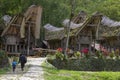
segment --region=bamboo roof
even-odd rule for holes
[[[115,21],[111,19],[106,16],[103,16],[102,19],[101,24],[105,26],[112,27],[120,27],[120,21]]]
[[[77,24],[82,23],[84,22],[87,17],[87,13],[84,11],[80,11],[77,16],[73,17],[72,22]]]
[[[37,40],[38,39],[40,38],[40,31],[41,19],[42,11],[42,7],[41,6],[31,5],[25,13],[24,16],[21,26],[21,31],[20,29],[21,37],[22,38],[26,37],[25,36],[25,27],[29,27],[30,26],[32,28],[33,34]]]
[[[101,26],[100,30],[99,31],[100,37],[107,37],[120,36],[120,28],[118,27],[111,27],[105,26]]]
[[[7,34],[5,35],[10,34],[16,34],[20,36],[22,38],[26,37],[25,34],[26,28],[30,27],[31,29],[31,34],[33,34],[36,39],[39,39],[40,37],[40,27],[41,21],[42,7],[41,6],[31,5],[25,13],[24,15],[15,15],[8,24],[7,26],[2,33],[1,36],[5,36],[3,35]]]
[[[102,14],[101,16],[101,14],[97,12],[98,13],[94,13],[91,17],[87,18],[86,19],[83,23],[81,23],[77,24],[71,21],[70,26],[70,32],[70,36],[74,36],[78,35],[78,32],[79,34],[81,30],[85,27],[96,27],[101,23],[99,23],[101,19]],[[68,24],[69,26],[69,21],[70,20],[66,19],[63,21],[64,29],[62,28],[64,30],[50,31],[49,31],[45,29],[45,39],[48,40],[58,39],[62,39],[62,38],[66,37],[66,28],[69,27]]]
[[[59,28],[54,26],[50,24],[46,24],[44,27],[46,30],[51,31],[55,31],[64,30],[64,28]]]
[[[83,23],[79,22],[78,24],[77,20],[79,21],[77,17],[75,17],[75,20],[74,18],[72,22],[71,20],[70,29],[70,36],[75,36],[79,34],[77,33],[79,33],[86,27],[95,29],[95,33],[99,32],[98,33],[99,38],[102,37],[100,38],[105,37],[107,37],[120,36],[120,23],[119,21],[115,21],[107,17],[102,15],[102,14],[95,12],[97,13],[95,13],[91,16],[85,19]],[[47,35],[46,38],[48,40],[57,39],[61,39],[65,37],[66,37],[66,33],[65,32],[69,24],[69,19],[65,19],[63,22],[64,28],[65,29],[61,31],[57,30],[59,31],[53,31],[49,32],[52,33]],[[52,36],[53,34],[54,38],[52,38]],[[48,37],[47,37],[48,35],[50,36]],[[79,14],[78,17],[80,16]],[[98,28],[98,32],[97,30]],[[60,37],[61,36],[63,37]]]
[[[115,21],[105,16],[102,17],[101,26],[99,30],[100,37],[107,37],[120,36],[120,21]]]
[[[21,15],[15,15],[10,21],[7,26],[3,31],[1,35],[2,36],[10,34],[16,35],[20,36],[20,26],[22,22],[23,18],[23,16]]]
[[[4,15],[2,18],[4,21],[4,23],[7,27],[7,25],[10,21],[12,17],[8,15]]]
[[[45,30],[45,40],[49,40],[62,39],[64,37],[65,33],[64,28],[59,28],[49,24],[47,24],[44,26]]]
[[[70,36],[74,36],[78,35],[79,32],[80,34],[81,30],[83,30],[85,27],[90,28],[97,29],[94,27],[98,27],[100,23],[99,23],[101,20],[102,14],[101,14],[97,12],[93,13],[93,15],[87,18],[86,19],[83,23],[82,22],[80,26],[75,28],[76,29],[71,29],[70,34]]]

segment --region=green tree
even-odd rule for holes
[[[49,23],[55,26],[60,27],[62,26],[62,23],[65,18],[70,18],[70,14],[71,8],[70,1],[72,0],[0,0],[0,17],[1,17],[6,14],[8,14],[12,16],[16,14],[22,13],[21,14],[25,12],[29,6],[33,4],[37,5],[41,5],[43,7],[42,20],[42,26],[43,26],[48,23]],[[74,7],[74,14],[77,15],[81,10],[86,11],[87,14],[88,12],[88,15],[91,15],[93,12],[98,11],[111,18],[115,20],[120,20],[120,4],[119,6],[120,0],[76,0],[75,4],[74,5],[75,9]]]

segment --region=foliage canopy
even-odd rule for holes
[[[25,12],[30,5],[39,5],[43,7],[42,20],[42,26],[43,26],[48,23],[53,25],[59,27],[63,26],[62,23],[64,19],[69,18],[70,18],[71,8],[71,1],[73,0],[0,0],[0,17],[2,17],[4,15],[8,14],[12,16],[16,14],[17,14],[21,13],[20,14]],[[88,16],[92,14],[94,12],[98,11],[104,14],[105,15],[106,15],[112,19],[116,20],[120,20],[120,4],[119,6],[120,0],[75,0],[74,9],[74,16],[78,14],[80,10],[81,11],[86,11],[84,12],[88,13]],[[41,27],[41,35],[42,37],[44,33],[44,29],[43,31]],[[0,26],[2,22],[0,19]]]
[[[1,10],[0,16],[2,16],[6,14],[12,15],[21,13],[25,11],[29,6],[33,4],[40,5],[43,7],[42,24],[42,25],[46,25],[44,24],[49,23],[59,27],[62,26],[61,24],[63,20],[63,19],[68,18],[69,18],[70,14],[71,7],[70,0],[0,0],[0,12]],[[108,16],[113,19],[118,20],[120,20],[120,4],[119,6],[120,0],[76,0],[75,5],[74,3],[75,10],[74,10],[75,12],[74,13],[75,15],[78,14],[79,11],[83,10],[87,12],[88,14],[88,15],[96,11],[102,12],[104,14]]]

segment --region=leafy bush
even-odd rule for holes
[[[110,54],[109,52],[110,59],[111,58],[112,60],[115,54],[113,50]]]
[[[62,53],[58,51],[55,56],[57,58],[53,59],[49,60],[51,61],[47,61],[49,62],[59,69],[63,69],[74,70],[89,71],[106,71],[104,70],[109,71],[120,71],[120,67],[119,69],[120,64],[120,60],[118,55],[118,51],[110,53],[109,52],[109,57],[108,54],[106,56],[104,53],[100,52],[99,51],[94,54],[98,57],[93,56],[89,56],[91,55],[87,52],[88,53],[84,53],[84,57],[80,57],[81,55],[81,53],[79,52],[74,53],[74,56],[77,58],[69,58],[65,59],[65,57]],[[116,57],[113,56],[115,55]]]
[[[119,52],[120,52],[118,48],[117,50],[116,48],[115,53],[116,58],[119,58]]]
[[[90,63],[87,63],[91,65],[91,70],[94,71],[102,71],[106,69],[104,69],[105,67],[105,60],[102,58],[91,58],[90,61]]]
[[[103,56],[101,52],[100,51],[96,51],[95,55],[99,58],[102,58]]]
[[[99,58],[93,58],[95,57],[88,58],[82,57],[84,58],[74,59],[69,59],[65,61],[66,60],[55,59],[54,58],[52,62],[49,62],[56,67],[56,68],[61,69],[76,70],[85,71],[120,71],[120,66],[119,68],[120,64],[120,59],[113,59]]]
[[[8,55],[4,52],[6,51],[0,50],[0,58],[8,57],[6,56]]]
[[[81,57],[81,53],[78,51],[74,53],[74,55],[76,58],[80,58]]]
[[[55,59],[55,55],[48,54],[46,57],[48,58],[46,59]]]
[[[9,62],[7,54],[6,55],[5,51],[0,50],[0,68],[1,68],[5,67],[9,65]]]
[[[57,51],[55,55],[56,56],[56,60],[57,59],[63,60],[64,58],[64,54],[59,51]]]

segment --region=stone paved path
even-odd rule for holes
[[[41,66],[42,62],[46,60],[46,58],[26,58],[28,59],[27,63],[25,67],[25,71],[21,71],[20,67],[20,63],[17,67],[15,73],[14,73],[11,71],[4,75],[0,77],[0,80],[44,80],[43,75],[43,70]]]

